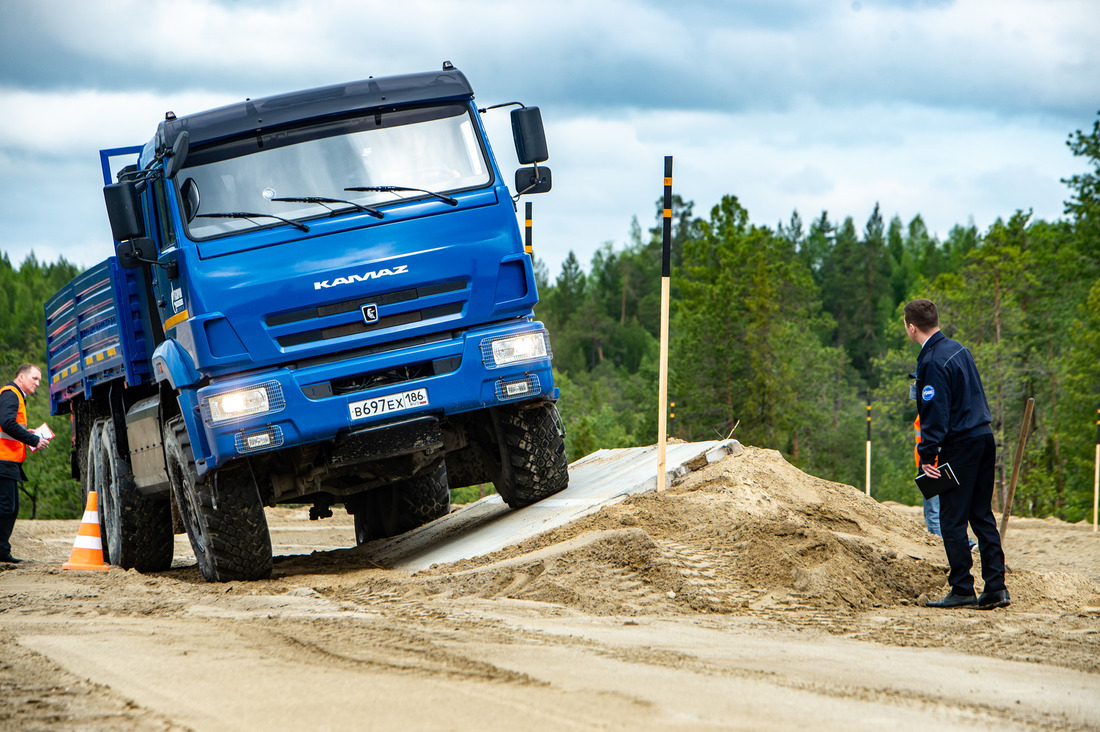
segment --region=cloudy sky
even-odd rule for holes
[[[433,70],[449,59],[470,78],[481,106],[516,100],[540,107],[547,129],[555,189],[534,201],[536,252],[555,274],[571,248],[585,266],[602,243],[627,244],[632,216],[651,227],[662,188],[663,156],[674,155],[674,188],[705,217],[724,194],[737,195],[755,223],[773,227],[796,209],[807,222],[826,210],[834,221],[851,215],[860,231],[878,201],[886,218],[920,215],[942,240],[954,224],[986,226],[1023,208],[1048,221],[1061,217],[1067,190],[1060,180],[1084,168],[1064,145],[1069,132],[1090,129],[1100,107],[1100,0],[624,0],[491,0],[374,2],[365,0],[0,0],[0,247],[17,267],[32,249],[40,260],[93,264],[111,254],[97,150],[144,143],[168,109],[181,115],[244,99],[374,76]],[[516,163],[505,110],[485,120],[507,179]]]

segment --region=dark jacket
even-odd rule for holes
[[[926,341],[918,357],[916,373],[916,390],[921,429],[921,440],[918,450],[922,463],[933,463],[942,446],[955,440],[990,433],[991,416],[981,379],[970,351],[959,343],[946,337],[942,332],[937,332]]]
[[[0,392],[0,429],[6,434],[30,446],[36,446],[40,438],[17,422],[18,406],[18,397],[11,391]],[[0,478],[9,479],[23,482],[27,480],[21,463],[10,461],[0,460]],[[8,385],[18,388],[12,381]]]

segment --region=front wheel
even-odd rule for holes
[[[495,462],[494,486],[504,501],[512,508],[520,508],[530,505],[562,490],[568,485],[568,468],[564,446],[565,429],[554,404],[543,403],[530,406],[520,405],[494,408],[492,412],[498,443],[499,458]]]
[[[191,443],[182,419],[177,418],[165,424],[164,441],[169,477],[177,507],[203,576],[208,581],[255,580],[269,578],[273,565],[270,538],[262,503],[255,481],[247,464],[222,469],[209,474],[201,481],[197,477]]]

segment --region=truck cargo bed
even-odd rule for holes
[[[128,386],[140,384],[150,377],[149,352],[140,309],[140,284],[134,271],[121,269],[115,257],[111,257],[78,276],[45,304],[47,351],[47,372],[52,414],[68,412],[70,400],[80,394],[89,399],[96,385],[123,378]]]

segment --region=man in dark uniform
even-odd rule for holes
[[[18,370],[15,379],[0,389],[0,563],[16,563],[23,561],[12,556],[10,538],[17,518],[19,506],[19,486],[27,479],[22,467],[29,446],[37,449],[47,446],[50,440],[27,429],[26,396],[34,394],[41,380],[41,370],[32,364],[23,364]]]
[[[967,606],[988,609],[1008,606],[1010,602],[1005,583],[1005,560],[991,503],[994,485],[996,446],[990,425],[991,415],[978,371],[969,350],[940,332],[937,307],[931,300],[919,299],[906,304],[904,311],[905,327],[910,339],[922,346],[917,362],[916,391],[921,428],[920,469],[931,478],[940,478],[939,465],[949,463],[959,482],[958,486],[940,494],[940,530],[950,568],[948,581],[952,590],[943,600],[928,603],[929,607],[950,608]],[[972,560],[967,531],[967,523],[975,532],[981,557],[984,586],[982,596],[976,597],[971,569]]]

